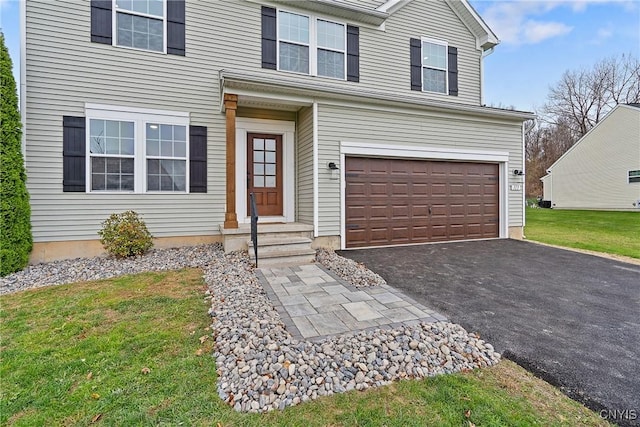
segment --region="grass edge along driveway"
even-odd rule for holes
[[[526,224],[524,232],[526,239],[559,246],[624,256],[640,259],[640,212],[628,211],[597,211],[526,208]]]
[[[0,424],[14,426],[47,425],[177,425],[261,426],[266,425],[310,426],[322,425],[457,426],[608,425],[598,415],[564,396],[556,389],[507,360],[492,368],[419,380],[407,380],[364,392],[352,392],[324,398],[284,410],[261,415],[236,413],[219,399],[216,392],[216,366],[212,355],[213,347],[201,270],[187,269],[181,271],[141,274],[112,279],[43,288],[0,297],[0,382]]]

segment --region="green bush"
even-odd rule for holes
[[[26,174],[21,147],[22,131],[15,80],[12,73],[12,62],[5,44],[4,35],[0,32],[0,209],[0,277],[23,269],[27,265],[30,252],[32,248],[29,195],[26,186]]]
[[[145,223],[136,212],[130,210],[119,214],[113,214],[106,220],[102,224],[103,228],[98,233],[101,237],[101,242],[105,248],[110,254],[120,258],[141,255],[148,251],[153,245],[152,236],[148,230]]]

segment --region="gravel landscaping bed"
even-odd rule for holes
[[[363,287],[385,285],[386,281],[380,276],[367,268],[363,264],[347,258],[341,257],[333,251],[319,248],[316,252],[316,261],[324,266],[336,274],[344,280],[349,282],[358,288]]]
[[[328,338],[317,342],[295,340],[284,327],[278,314],[267,297],[244,254],[237,253],[226,256],[230,260],[222,265],[211,265],[204,271],[212,303],[210,311],[213,320],[212,328],[216,342],[215,353],[218,370],[218,395],[237,411],[267,412],[332,394],[384,385],[402,378],[420,378],[492,365],[501,359],[491,345],[464,330],[461,326],[447,322],[425,323],[414,326],[356,332]]]
[[[237,411],[267,412],[332,394],[384,385],[402,378],[420,378],[492,365],[501,359],[492,346],[455,324],[442,322],[355,332],[311,342],[294,340],[286,329],[256,276],[246,253],[225,254],[219,244],[183,248],[155,250],[141,257],[123,260],[103,257],[75,259],[31,266],[22,271],[0,279],[0,294],[49,285],[109,278],[127,274],[195,267],[203,268],[205,280],[209,287],[207,297],[211,302],[212,326],[218,375],[217,391],[220,397]],[[319,251],[317,260],[356,286],[372,286],[385,281],[363,266],[328,251]]]
[[[159,271],[174,270],[189,267],[203,267],[212,260],[223,256],[221,244],[209,244],[196,246],[167,249],[156,249],[142,256],[125,259],[118,259],[110,257],[78,258],[28,266],[25,270],[0,278],[0,295],[6,293],[45,286],[70,283],[91,280],[97,280],[150,271]]]

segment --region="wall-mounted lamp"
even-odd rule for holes
[[[515,169],[513,172],[514,175],[517,176],[524,176],[525,174],[523,170],[521,170]]]
[[[331,175],[330,179],[335,180],[339,179],[340,178],[339,173],[339,169],[338,165],[334,162],[328,162],[326,167],[330,170],[331,174]]]

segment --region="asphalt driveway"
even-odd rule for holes
[[[522,241],[508,240],[481,241],[342,251],[341,255],[363,263],[386,279],[389,285],[400,289],[421,303],[438,311],[470,331],[477,332],[505,356],[562,389],[566,394],[579,401],[621,425],[640,426],[640,266]]]

